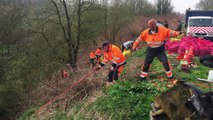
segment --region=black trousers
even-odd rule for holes
[[[170,71],[170,68],[167,57],[165,53],[164,45],[163,45],[157,48],[152,48],[148,47],[147,50],[148,53],[147,53],[144,63],[142,70],[144,72],[148,72],[149,70],[150,65],[153,61],[156,56],[160,62],[161,61],[162,62],[165,69],[165,71]]]
[[[109,71],[108,78],[109,76],[108,82],[112,82],[113,80],[117,81],[119,76],[119,73],[122,72],[123,69],[126,63],[126,62],[118,66],[112,68],[114,68],[114,69]],[[119,70],[119,69],[121,66],[122,68]]]
[[[109,76],[108,82],[113,82],[111,81],[116,80],[117,82],[118,78],[118,73],[119,75],[118,70],[120,66],[116,66],[118,67],[114,67],[114,69],[109,71],[108,78]]]

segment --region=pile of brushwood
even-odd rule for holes
[[[210,91],[205,93],[202,91],[197,87],[184,81],[181,81],[176,85],[170,89],[162,93],[156,97],[153,104],[152,105],[151,118],[157,120],[162,120],[160,119],[167,120],[185,120],[183,119],[192,120],[212,120],[213,118],[213,92]]]

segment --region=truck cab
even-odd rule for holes
[[[186,13],[185,19],[186,27],[186,31],[187,35],[194,36],[194,37],[198,37],[206,39],[213,41],[213,13],[212,9],[211,11],[193,10],[187,10]]]

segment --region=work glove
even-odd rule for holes
[[[95,70],[97,71],[101,69],[101,66],[102,68],[105,64],[101,62],[97,68]]]
[[[136,48],[132,48],[131,51],[136,51]]]
[[[115,63],[112,63],[111,65],[114,69],[117,65]]]
[[[98,66],[95,70],[97,71],[101,69],[101,66]]]

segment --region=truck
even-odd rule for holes
[[[186,34],[192,36],[202,38],[213,41],[213,10],[186,10],[185,16],[185,20]]]

